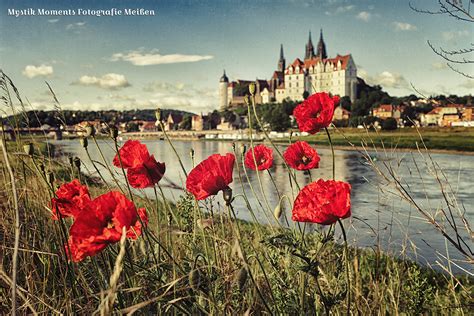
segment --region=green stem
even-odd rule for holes
[[[96,146],[104,164],[106,168],[109,172],[110,173],[112,178],[116,184],[119,190],[123,193],[123,190],[119,183],[114,174],[110,168],[109,165],[106,160],[98,143],[94,135],[92,138]]]
[[[328,139],[330,146],[330,147],[332,154],[332,170],[333,180],[335,180],[335,154],[331,138],[329,131],[326,127],[325,129]]]
[[[350,272],[349,257],[348,244],[345,229],[341,220],[339,218],[338,221],[343,235],[344,243],[344,251],[346,267],[346,273],[347,293],[347,315],[350,315],[350,311],[351,297],[350,293],[351,289],[350,280]]]
[[[187,179],[187,173],[185,168],[183,164],[180,156],[177,152],[174,146],[168,136],[165,130],[164,125],[160,120],[160,124],[162,131],[171,147],[177,157],[180,164],[181,168],[183,172]]]
[[[271,213],[272,211],[265,193],[262,182],[260,176],[260,172],[259,172],[254,149],[253,137],[252,132],[252,126],[250,116],[249,118],[249,124],[250,144],[251,148],[248,150],[251,150],[253,160],[257,177],[258,182],[261,193],[264,199],[264,201],[268,211],[269,212]],[[253,97],[251,98],[253,106],[255,105],[255,96],[251,96]],[[248,105],[248,113],[250,113],[250,105]]]
[[[122,160],[121,157],[120,152],[116,138],[113,139],[116,152],[118,159],[119,159],[120,167],[121,168],[128,191],[131,201],[134,202],[134,200],[132,192],[128,180],[125,169],[123,166]]]
[[[111,189],[108,183],[100,172],[98,168],[92,159],[90,155],[89,151],[86,146],[85,149],[88,158],[91,163],[98,174],[99,176],[107,187],[110,192]]]

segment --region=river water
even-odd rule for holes
[[[388,151],[369,152],[368,156],[373,159],[378,171],[367,162],[364,154],[357,151],[335,150],[336,179],[348,182],[352,185],[351,199],[353,216],[345,222],[350,243],[362,247],[380,248],[395,255],[409,258],[438,269],[448,266],[446,257],[451,257],[451,269],[455,272],[474,272],[472,265],[466,262],[460,252],[448,243],[442,235],[427,221],[416,207],[401,197],[400,193],[386,178],[391,172],[403,186],[405,194],[409,194],[423,211],[433,216],[447,227],[449,235],[455,238],[453,231],[443,219],[442,211],[452,210],[453,216],[468,246],[474,251],[472,240],[467,234],[459,214],[463,214],[471,226],[474,221],[474,156],[454,154],[431,154],[431,159],[426,153],[399,151]],[[278,193],[285,195],[292,201],[297,192],[280,157],[274,152],[275,162],[270,172],[259,172],[261,187],[255,171],[247,170],[248,181],[241,164],[239,165],[243,183],[239,181],[238,168],[234,168],[234,181],[231,186],[236,199],[234,203],[238,218],[253,220],[242,197],[242,192],[246,193],[258,222],[277,224],[271,214],[279,201]],[[172,141],[182,160],[185,168],[189,172],[193,165],[189,150],[194,149],[194,158],[196,164],[215,153],[225,154],[233,151],[232,142],[208,141]],[[165,177],[160,183],[164,185],[172,182],[184,188],[185,179],[177,158],[167,141],[157,140],[142,140],[158,161],[167,163]],[[332,158],[330,149],[316,148],[321,157],[320,168],[313,170],[308,174],[300,171],[296,172],[297,183],[301,187],[319,178],[332,179]],[[94,170],[87,157],[86,153],[77,140],[67,140],[58,142],[67,154],[80,157],[88,170]],[[99,144],[106,160],[111,164],[115,152],[112,141],[99,140]],[[283,199],[283,208],[287,219],[281,219],[281,224],[293,226],[288,199]],[[175,201],[183,194],[183,190],[164,187],[166,197]],[[93,160],[102,161],[96,146],[90,141],[89,150]],[[217,212],[223,204],[221,194],[212,200]],[[154,197],[153,189],[147,189],[140,193]],[[99,169],[107,178],[111,178],[106,169],[98,165]],[[111,166],[117,173],[117,177],[123,179],[120,170]],[[339,230],[336,230],[336,238],[341,238]],[[285,145],[278,148],[283,152]],[[241,147],[237,143],[237,151]]]

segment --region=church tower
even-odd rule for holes
[[[322,59],[327,59],[327,56],[325,44],[323,38],[323,33],[321,28],[320,33],[320,38],[317,47],[317,51],[316,56]]]
[[[225,69],[223,75],[220,79],[219,86],[220,103],[219,105],[221,110],[225,109],[228,105],[228,85],[229,81],[227,75],[226,77]]]
[[[286,61],[284,57],[283,46],[281,43],[280,52],[280,59],[279,59],[277,71],[282,72],[284,72],[286,67]]]
[[[311,31],[309,33],[309,37],[307,45],[306,43],[305,56],[305,60],[313,58],[315,56],[314,52],[314,48],[312,42],[311,35]]]

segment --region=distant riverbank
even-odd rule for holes
[[[331,136],[334,147],[341,150],[372,150],[381,149],[390,150],[397,149],[408,151],[417,150],[417,145],[421,150],[425,147],[435,152],[446,153],[453,153],[474,155],[474,128],[457,127],[455,128],[419,128],[421,129],[409,128],[400,129],[393,131],[368,131],[364,129],[350,128],[343,128],[331,129]],[[187,140],[218,141],[249,141],[247,131],[205,131],[201,132],[191,131],[173,131],[167,133],[170,139]],[[299,140],[304,140],[312,144],[323,146],[329,146],[326,134],[320,133],[313,135],[302,136],[297,133],[291,136],[292,141]],[[120,135],[125,139],[132,138],[153,139],[165,137],[162,132],[152,132],[150,133],[124,133]],[[274,142],[281,144],[289,143],[290,137],[290,133],[271,134],[271,137]],[[267,137],[262,133],[257,133],[254,137],[255,142],[265,141]]]

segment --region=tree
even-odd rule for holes
[[[190,130],[192,126],[192,116],[190,115],[185,115],[179,125],[179,129],[186,130]]]
[[[382,130],[386,130],[388,131],[392,130],[396,130],[398,126],[396,119],[392,118],[388,118],[383,121],[382,122]]]
[[[340,104],[343,109],[350,111],[351,109],[352,103],[350,97],[346,96],[343,96],[340,100]]]
[[[401,115],[401,119],[403,120],[405,126],[412,126],[414,125],[414,121],[418,118],[418,113],[416,108],[408,106],[409,107],[405,107],[405,108]]]
[[[265,123],[269,124],[272,130],[274,131],[278,131],[279,132],[288,130],[290,128],[291,124],[290,118],[286,113],[282,105],[280,104],[275,104],[271,109],[266,112],[267,114],[265,118]]]

